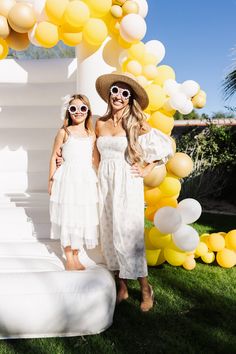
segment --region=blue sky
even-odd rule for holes
[[[143,42],[153,39],[160,40],[164,45],[166,49],[166,55],[161,64],[167,64],[173,67],[176,73],[176,79],[179,83],[189,79],[196,80],[207,94],[207,105],[202,109],[197,112],[201,113],[205,112],[209,114],[219,111],[228,111],[223,107],[226,105],[236,105],[236,96],[228,103],[223,102],[221,91],[221,83],[224,76],[229,70],[232,65],[232,48],[236,46],[236,0],[199,0],[195,1],[187,0],[148,0],[149,10],[146,20],[147,26],[147,33]]]

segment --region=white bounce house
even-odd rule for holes
[[[84,262],[87,266],[86,271],[65,271],[61,248],[58,241],[50,240],[49,199],[47,192],[48,166],[53,142],[57,130],[62,124],[60,116],[61,97],[76,92],[86,93],[92,100],[92,107],[96,108],[95,115],[105,112],[103,104],[95,93],[94,84],[96,78],[100,73],[111,72],[111,68],[102,62],[98,67],[97,57],[100,53],[89,54],[81,50],[76,59],[21,60],[6,59],[0,62],[0,261],[0,338],[25,338],[59,336],[72,336],[101,333],[112,324],[116,296],[114,279],[104,265],[99,248],[84,254]]]

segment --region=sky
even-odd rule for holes
[[[197,81],[202,89],[207,93],[207,103],[205,107],[197,112],[211,114],[214,112],[228,112],[224,106],[236,106],[236,95],[228,102],[224,102],[221,90],[222,81],[225,75],[232,67],[234,57],[236,67],[236,0],[199,0],[195,1],[189,0],[147,0],[149,8],[148,14],[146,18],[147,28],[147,32],[143,41],[146,42],[155,38],[164,44],[166,51],[165,57],[160,64],[170,65],[176,71],[176,81],[180,83],[189,79]],[[235,48],[235,53],[233,56],[233,48]]]

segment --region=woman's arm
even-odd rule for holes
[[[57,152],[61,147],[63,143],[65,133],[64,129],[60,129],[58,133],[55,138],[53,148],[49,166],[49,174],[48,189],[48,193],[51,194],[51,190],[53,181],[53,176],[57,168],[56,164]]]
[[[100,160],[100,154],[97,147],[96,140],[96,136],[97,135],[93,134],[93,153],[92,158],[93,166],[97,172],[99,166]]]

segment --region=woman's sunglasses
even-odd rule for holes
[[[124,99],[128,100],[131,95],[130,91],[127,89],[123,89],[117,86],[112,86],[110,89],[110,94],[113,96],[117,96],[119,93],[123,98]]]
[[[70,105],[68,108],[69,113],[73,115],[73,114],[80,113],[84,113],[84,114],[88,112],[89,109],[87,105],[83,104],[79,106],[74,105]]]

